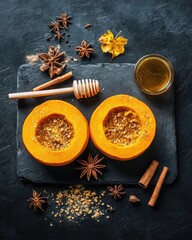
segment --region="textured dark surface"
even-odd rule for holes
[[[110,184],[114,183],[131,184],[136,184],[152,160],[157,159],[161,165],[152,181],[155,183],[163,166],[169,167],[169,173],[166,179],[165,183],[172,183],[176,177],[177,173],[176,139],[175,124],[175,99],[173,86],[166,94],[158,96],[149,96],[142,93],[138,88],[133,78],[134,72],[134,64],[128,64],[124,63],[118,64],[90,64],[86,65],[74,64],[69,63],[67,67],[66,71],[72,71],[74,78],[64,83],[60,84],[60,87],[71,87],[73,79],[82,79],[88,78],[98,79],[100,84],[102,93],[92,98],[79,100],[76,100],[73,94],[71,94],[49,97],[48,99],[59,99],[67,101],[77,107],[89,121],[91,114],[94,110],[102,101],[110,96],[118,94],[128,94],[137,98],[145,102],[153,110],[157,123],[157,129],[155,138],[149,149],[141,156],[131,161],[121,162],[105,157],[105,161],[107,168],[102,177],[99,178],[99,181],[90,181],[90,184]],[[60,183],[71,184],[86,183],[86,179],[79,179],[79,171],[74,169],[79,165],[76,161],[66,166],[60,167],[51,167],[43,165],[34,160],[25,149],[21,139],[21,133],[23,122],[31,110],[37,105],[46,101],[47,97],[42,98],[20,100],[18,104],[18,133],[16,137],[16,142],[18,138],[17,169],[18,176],[36,183]],[[23,65],[19,68],[18,75],[18,86],[17,91],[22,92],[31,90],[36,86],[45,82],[47,77],[39,71],[39,65]],[[87,159],[89,151],[93,155],[99,154],[100,157],[104,155],[93,146],[90,140],[85,152],[77,159]],[[161,150],[158,149],[161,145]]]
[[[157,1],[153,0],[129,1],[125,0],[111,1],[106,0],[100,1],[92,0],[88,1],[36,0],[31,1],[15,0],[1,0],[0,5],[0,16],[1,20],[0,35],[0,50],[1,54],[0,69],[1,86],[0,123],[1,128],[0,151],[0,239],[4,240],[21,239],[72,239],[112,239],[116,240],[127,239],[177,239],[191,239],[192,231],[192,220],[191,216],[192,208],[191,202],[192,196],[192,183],[191,179],[192,167],[192,129],[191,125],[192,101],[191,47],[192,37],[192,31],[191,0],[174,0],[169,1],[161,0]],[[27,184],[22,183],[17,176],[16,151],[16,131],[17,101],[8,101],[7,94],[16,91],[17,84],[16,77],[19,66],[25,63],[25,56],[39,52],[45,52],[50,44],[58,44],[54,41],[47,42],[44,37],[48,31],[47,25],[59,14],[66,10],[73,18],[73,23],[69,29],[71,47],[65,47],[65,43],[60,44],[70,55],[74,55],[74,47],[84,39],[94,44],[95,54],[93,58],[87,61],[78,61],[83,64],[90,63],[135,63],[141,56],[151,53],[162,54],[171,60],[176,72],[175,83],[176,105],[176,118],[178,161],[178,176],[173,184],[164,186],[154,209],[148,208],[147,204],[153,189],[152,185],[146,190],[136,187],[126,187],[127,196],[121,201],[114,202],[106,197],[106,200],[115,205],[116,210],[109,220],[102,220],[98,223],[93,220],[82,221],[78,224],[67,222],[56,224],[52,227],[44,219],[44,214],[35,214],[28,206],[26,200],[30,197],[33,187],[38,191],[55,191],[55,186]],[[123,36],[129,38],[129,43],[124,54],[111,61],[109,54],[103,54],[100,49],[100,45],[97,41],[98,37],[108,29],[116,33],[122,30]],[[138,206],[130,205],[127,200],[130,193],[138,195],[142,203]],[[83,29],[86,22],[91,22],[95,26],[88,30]],[[102,187],[93,187],[97,189],[106,189]]]

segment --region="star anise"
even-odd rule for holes
[[[83,40],[81,44],[81,46],[78,46],[75,48],[78,53],[79,51],[79,57],[85,57],[90,58],[90,54],[91,54],[95,51],[93,50],[95,49],[91,48],[91,44],[87,44],[85,40]]]
[[[61,33],[60,31],[56,31],[54,36],[55,38],[56,39],[60,41],[62,41],[60,40],[65,38],[64,35],[66,33]]]
[[[68,24],[72,24],[71,23],[70,19],[71,21],[71,16],[67,16],[69,15],[66,13],[64,13],[59,16],[57,16],[57,20],[58,19],[60,24],[62,24],[62,25],[66,30],[68,28]]]
[[[48,26],[52,29],[49,31],[54,32],[61,31],[59,30],[64,28],[64,27],[60,25],[60,23],[56,21],[52,21],[54,22],[50,22],[52,23]]]
[[[113,197],[114,199],[121,198],[121,195],[123,195],[126,193],[122,190],[124,190],[123,186],[121,184],[119,185],[114,185],[114,187],[109,186],[108,189],[110,191],[109,195]]]
[[[81,179],[84,175],[87,175],[87,180],[89,181],[92,175],[96,180],[98,179],[97,176],[98,173],[102,175],[102,173],[99,169],[103,168],[106,166],[103,164],[98,164],[105,158],[103,157],[99,159],[98,158],[98,154],[93,158],[91,154],[89,153],[88,159],[87,161],[83,160],[78,160],[78,161],[82,166],[83,167],[79,167],[75,168],[78,170],[82,170],[82,172],[80,176]]]
[[[41,193],[37,193],[34,189],[33,192],[33,197],[28,199],[29,200],[26,200],[31,202],[29,206],[30,208],[33,207],[36,212],[37,208],[41,209],[43,212],[42,204],[46,203],[45,199],[44,201],[45,197],[43,197],[42,198]]]
[[[62,58],[63,58],[65,54],[64,50],[63,52],[59,52],[59,51],[58,47],[50,46],[48,50],[48,53],[44,53],[38,54],[39,59],[42,61],[42,64],[39,69],[42,71],[45,71],[49,69],[49,74],[51,78],[56,74],[57,75],[59,75],[66,65]]]

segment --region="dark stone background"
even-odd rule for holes
[[[192,220],[191,216],[192,208],[191,200],[192,196],[191,178],[192,166],[191,161],[192,157],[191,118],[192,83],[191,78],[191,59],[192,25],[191,8],[192,4],[190,0],[157,1],[153,0],[122,0],[114,1],[102,0],[98,1],[94,0],[85,1],[37,0],[30,1],[16,0],[1,0],[0,5],[0,17],[1,21],[0,34],[0,51],[1,55],[0,68],[1,93],[0,116],[0,155],[0,240],[25,239],[112,239],[116,240],[127,239],[191,239],[192,229]],[[68,12],[73,18],[73,23],[69,30],[71,47],[65,47],[65,43],[60,44],[69,54],[74,55],[74,47],[84,39],[93,44],[96,54],[90,61],[82,61],[82,64],[108,62],[121,63],[125,62],[134,63],[143,55],[151,53],[161,54],[169,58],[172,62],[176,72],[175,82],[176,100],[176,116],[178,151],[178,177],[173,184],[163,188],[155,208],[151,209],[147,206],[153,187],[144,190],[138,187],[132,187],[126,188],[127,196],[121,201],[113,202],[111,198],[107,200],[115,205],[116,210],[109,220],[102,220],[98,223],[92,220],[85,221],[75,224],[67,222],[50,227],[43,214],[36,214],[28,207],[26,200],[30,197],[33,187],[38,191],[55,191],[55,186],[25,184],[20,181],[16,174],[16,117],[17,102],[8,100],[7,94],[16,91],[17,70],[25,61],[25,56],[39,52],[45,52],[49,44],[56,44],[55,40],[47,43],[45,36],[48,32],[48,24],[63,11]],[[113,60],[108,55],[101,52],[100,45],[97,41],[98,37],[108,29],[116,33],[122,30],[123,36],[129,38],[129,43],[124,54]],[[142,201],[139,206],[131,206],[127,200],[130,193],[138,195]],[[94,25],[93,29],[85,30],[84,26],[87,21]],[[101,190],[99,186],[94,188]]]

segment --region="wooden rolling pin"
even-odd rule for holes
[[[72,93],[72,91],[77,99],[92,97],[100,92],[100,88],[99,83],[97,80],[91,79],[84,79],[82,80],[74,80],[73,83],[72,87],[56,89],[47,90],[37,91],[25,92],[15,93],[11,93],[8,95],[9,99],[18,99],[31,98],[40,97],[57,95],[61,94]]]

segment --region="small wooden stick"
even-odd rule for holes
[[[88,98],[94,96],[100,92],[100,88],[98,80],[90,79],[83,79],[81,80],[74,80],[73,83],[72,87],[65,88],[53,89],[37,91],[25,92],[15,93],[11,93],[8,95],[9,99],[20,99],[37,97],[52,96],[60,94],[72,93],[73,92],[76,98],[79,99],[84,98]]]
[[[149,184],[157,169],[159,164],[158,161],[154,160],[153,160],[145,172],[141,178],[138,183],[141,187],[146,188],[147,188],[147,187]]]
[[[151,197],[148,203],[149,206],[153,207],[155,204],[157,200],[162,186],[164,182],[164,181],[169,169],[167,169],[169,168],[165,166],[162,171],[160,176],[156,184],[155,188]]]
[[[64,81],[72,77],[73,75],[72,71],[71,71],[67,73],[54,79],[47,82],[34,88],[33,87],[33,91],[37,91],[45,89],[51,86],[55,85]]]

